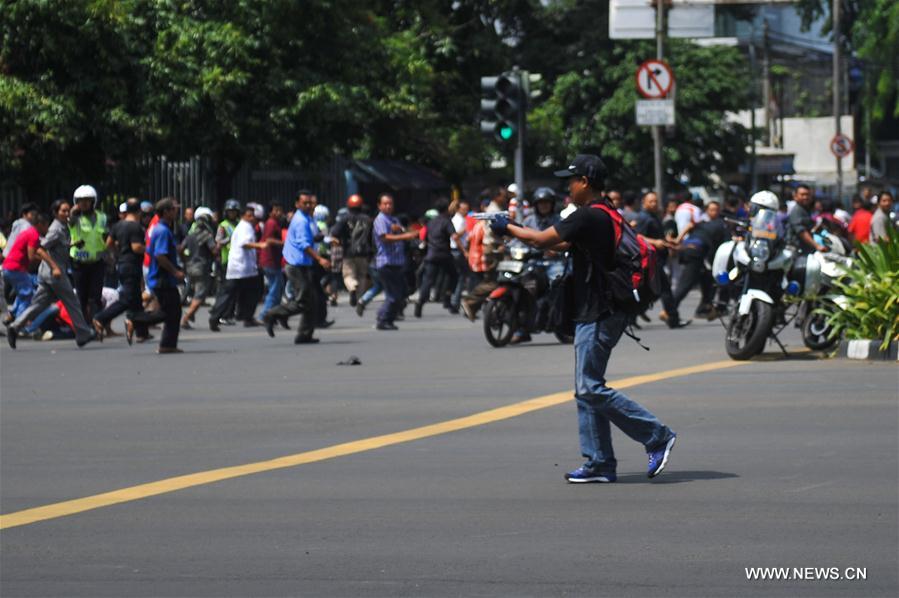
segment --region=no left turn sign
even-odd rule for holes
[[[830,143],[830,148],[833,154],[838,158],[843,159],[848,157],[854,151],[854,142],[845,135],[839,134],[834,136]]]
[[[639,93],[648,99],[661,99],[666,97],[671,90],[674,82],[674,75],[669,65],[663,61],[655,59],[645,61],[641,64],[636,73],[636,82]]]

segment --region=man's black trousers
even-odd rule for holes
[[[164,321],[165,315],[162,310],[158,312],[144,312],[141,294],[142,269],[139,264],[119,263],[117,269],[121,290],[117,301],[111,304],[95,315],[94,319],[106,326],[115,318],[125,312],[126,317],[133,322],[137,336],[140,338],[148,336],[148,326]]]
[[[102,300],[102,292],[105,274],[105,263],[102,259],[95,262],[85,263],[73,262],[72,267],[74,282],[74,287],[82,307],[82,312],[88,322],[101,310]]]
[[[236,279],[226,279],[216,298],[216,302],[210,311],[210,320],[219,320],[234,312],[235,306],[237,310],[236,319],[245,321],[253,319],[255,308],[258,298],[258,277],[254,275],[249,277]]]
[[[315,270],[312,266],[294,266],[287,264],[284,269],[287,280],[287,284],[293,291],[292,297],[288,302],[274,307],[266,313],[266,318],[278,319],[300,314],[300,321],[297,335],[297,339],[307,339],[312,337],[318,314],[318,283]]]

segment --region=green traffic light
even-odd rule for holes
[[[508,140],[512,138],[514,131],[512,127],[508,126],[504,126],[500,128],[499,133],[500,137],[504,140]]]

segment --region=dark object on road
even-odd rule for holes
[[[343,361],[338,362],[337,365],[343,365],[350,366],[361,365],[362,363],[360,359],[356,356],[350,356],[349,358]]]

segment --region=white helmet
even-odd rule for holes
[[[327,206],[319,204],[314,209],[313,216],[316,221],[326,221],[329,217],[330,212]]]
[[[213,213],[209,207],[202,206],[195,209],[194,216],[196,220],[202,218],[207,217],[211,219],[213,218]]]
[[[97,199],[97,192],[92,186],[88,185],[81,185],[74,191],[73,195],[73,199],[76,203],[78,199],[89,198],[95,200]]]
[[[778,197],[773,192],[766,190],[755,193],[750,199],[750,204],[754,204],[766,209],[777,211],[779,208],[780,203]]]

